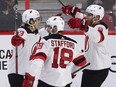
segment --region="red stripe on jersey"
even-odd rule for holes
[[[89,38],[87,35],[85,38],[85,51],[87,49],[87,45]]]
[[[98,31],[100,34],[100,39],[98,43],[102,42],[104,39],[105,38],[102,31],[104,30],[98,30]]]
[[[85,55],[82,55],[78,57],[73,60],[73,63],[77,66],[84,66],[87,62],[84,56]]]
[[[35,54],[37,55],[32,55],[30,56],[30,60],[41,59],[45,62],[45,61],[47,57],[45,53],[40,52],[40,53]]]

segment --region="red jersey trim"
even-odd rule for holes
[[[73,60],[73,63],[78,66],[84,66],[87,62],[84,56],[85,55],[82,55]]]
[[[103,31],[98,30],[98,31],[100,34],[100,39],[98,43],[102,42],[105,38],[102,32]]]
[[[45,62],[46,58],[45,60],[45,57],[41,56],[34,56],[32,57],[31,55],[30,60],[41,59]]]
[[[45,62],[45,61],[47,57],[45,53],[40,52],[40,53],[35,54],[37,55],[32,55],[30,56],[30,60],[41,59]]]

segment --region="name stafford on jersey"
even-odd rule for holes
[[[51,46],[58,47],[60,46],[70,48],[74,49],[75,48],[75,44],[73,42],[65,40],[51,40]]]

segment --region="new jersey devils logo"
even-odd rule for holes
[[[37,50],[42,49],[43,45],[43,43],[40,43],[36,42],[32,47],[31,53],[33,54],[31,55],[35,55],[37,51]]]

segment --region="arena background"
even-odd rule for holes
[[[53,15],[54,15],[61,12],[60,9],[63,6],[56,0],[18,0],[18,12],[22,13],[24,10],[30,8],[37,9],[40,13],[42,17],[42,23],[40,27],[41,29],[43,25],[44,26],[46,20]],[[14,33],[14,30],[10,30],[6,31],[0,29],[0,87],[10,87],[8,81],[7,77],[8,71],[7,73],[8,68],[7,64],[10,57],[10,53],[12,53],[12,46],[10,40],[11,42],[11,38]],[[108,41],[107,48],[108,49],[111,56],[112,62],[112,64],[110,72],[106,80],[103,84],[102,87],[116,87],[116,55],[116,32],[115,30],[113,31],[109,31]],[[67,24],[68,19],[72,17],[71,16],[67,16],[63,15],[64,18],[66,23],[65,30],[63,33],[65,35],[69,36],[74,39],[78,42],[80,48],[83,49],[84,49],[85,40],[85,36],[84,36],[83,32],[78,31],[78,29],[76,30],[70,29]],[[60,0],[65,4],[70,4],[79,6],[82,10],[84,12],[87,5],[87,0]],[[80,70],[78,73],[77,71],[76,81],[74,82],[72,87],[80,87],[81,79],[82,72]],[[111,12],[108,8],[107,12]],[[89,78],[88,79],[89,81]]]

